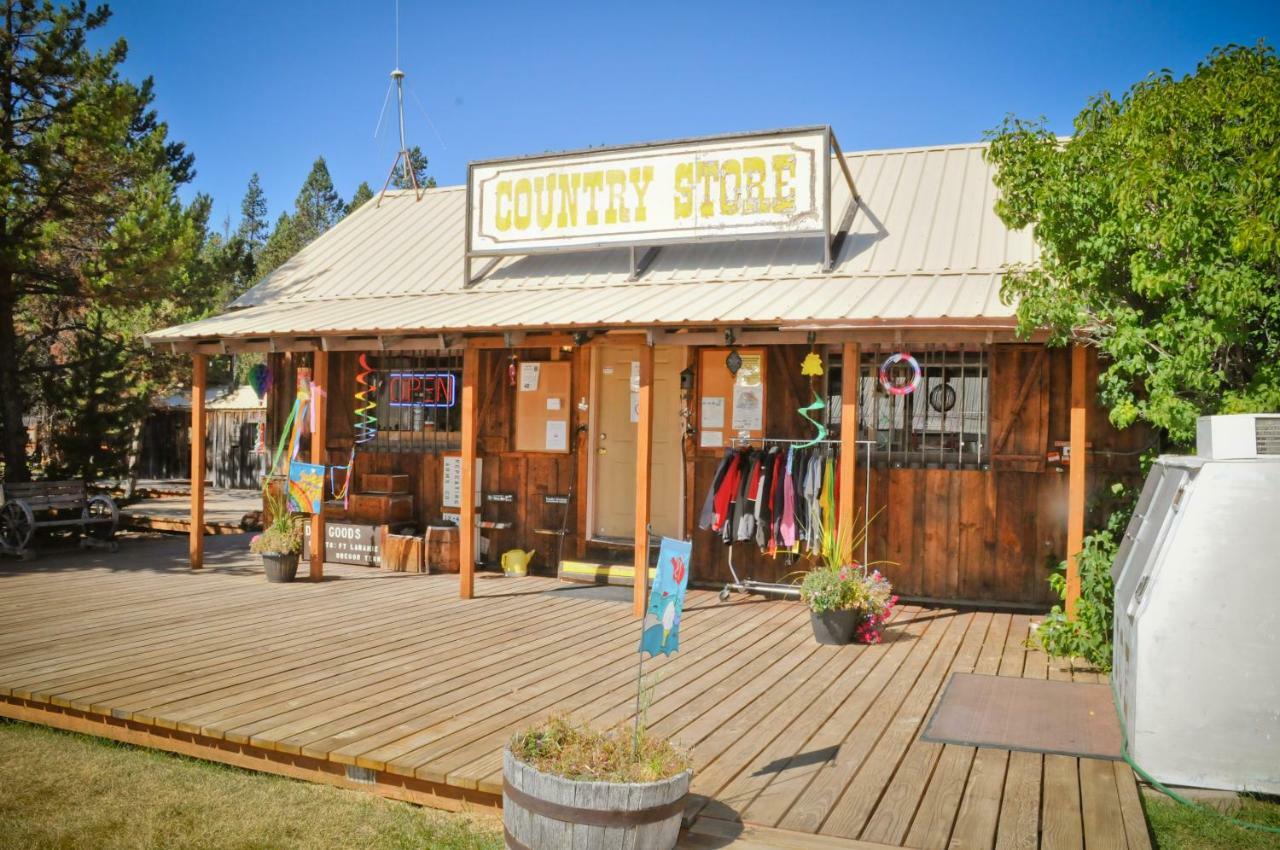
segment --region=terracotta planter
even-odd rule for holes
[[[687,799],[692,772],[686,771],[670,779],[641,784],[577,781],[542,772],[515,758],[508,749],[504,754],[503,820],[506,847],[512,850],[595,850],[607,847],[630,847],[668,850],[675,847]]]
[[[815,638],[818,643],[828,645],[842,645],[851,643],[862,618],[862,612],[855,609],[847,609],[820,613],[811,612],[811,624]]]
[[[291,582],[295,580],[300,555],[296,553],[262,553],[261,555],[267,580],[274,583]]]

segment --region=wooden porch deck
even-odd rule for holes
[[[514,728],[547,711],[563,710],[606,724],[633,715],[637,631],[630,604],[574,590],[551,579],[477,576],[477,601],[460,601],[454,576],[413,576],[329,564],[324,582],[268,586],[239,536],[206,540],[206,569],[194,574],[185,566],[185,541],[124,542],[119,553],[49,555],[34,563],[0,562],[0,715],[449,808],[500,802],[502,746]],[[1033,618],[1017,614],[904,607],[880,647],[822,647],[811,640],[806,611],[797,604],[740,597],[720,605],[712,592],[692,592],[678,655],[645,666],[663,672],[647,723],[692,748],[696,762],[694,823],[683,845],[721,848],[732,838],[755,847],[1149,848],[1134,776],[1122,763],[924,743],[916,737],[951,671],[973,671],[1012,676],[1097,679],[1091,674],[1064,669],[1022,646]]]

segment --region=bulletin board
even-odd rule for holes
[[[515,451],[569,453],[570,439],[571,361],[523,361],[517,365]]]
[[[766,349],[738,347],[703,349],[699,352],[698,371],[698,448],[704,450],[716,450],[729,445],[734,437],[763,438],[765,426],[764,416],[766,395]],[[727,364],[728,357],[735,352],[742,360],[736,377]]]

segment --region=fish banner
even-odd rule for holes
[[[288,503],[290,511],[314,514],[321,514],[326,467],[322,465],[292,461],[289,467]]]
[[[641,653],[647,652],[651,657],[660,654],[668,655],[679,649],[679,628],[689,576],[689,563],[691,555],[691,542],[663,537],[660,548],[657,567],[650,593],[640,648]]]

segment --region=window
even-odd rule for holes
[[[461,415],[459,402],[461,383],[461,352],[428,355],[392,356],[365,355],[364,360],[372,369],[365,380],[374,384],[376,434],[372,440],[361,444],[362,450],[378,452],[433,452],[455,450],[460,444]],[[365,371],[357,366],[356,391],[363,389],[359,377]],[[356,403],[357,440],[360,435],[359,399]]]
[[[886,349],[863,353],[860,372],[859,440],[873,440],[872,461],[875,465],[924,468],[984,468],[989,461],[988,350],[947,350],[928,348],[912,352],[920,368],[920,382],[914,391],[900,396],[887,392],[880,382],[880,369],[894,351]],[[902,361],[887,368],[890,380],[901,385],[910,382],[913,369]]]

